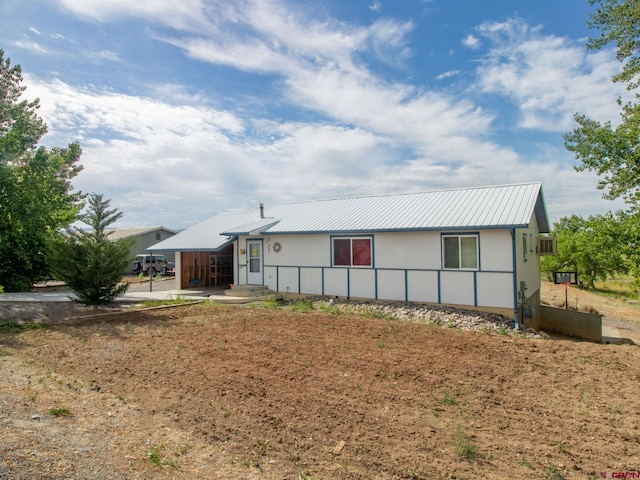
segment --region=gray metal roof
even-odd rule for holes
[[[177,233],[177,231],[161,226],[156,226],[152,227],[143,227],[123,229],[108,230],[107,233],[108,238],[112,241],[122,238],[141,235],[152,232],[159,231],[164,231],[173,234]]]
[[[220,233],[240,224],[248,222],[260,216],[254,212],[243,212],[237,213],[231,212],[217,215],[193,226],[163,241],[148,248],[148,250],[179,251],[215,251],[223,248],[234,239]]]
[[[302,233],[351,233],[426,230],[458,230],[523,227],[528,226],[534,213],[541,233],[549,233],[549,225],[540,182],[521,184],[443,190],[428,192],[334,199],[287,204],[267,208],[268,218],[261,218],[259,211],[219,215],[190,228],[150,248],[157,250],[196,250],[220,248],[230,242],[234,236],[256,233],[269,234]]]

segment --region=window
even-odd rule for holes
[[[339,266],[372,267],[372,238],[367,238],[357,237],[355,238],[333,238],[333,266]]]
[[[161,240],[161,233],[159,232],[158,231],[155,235],[155,239],[157,240]]]
[[[526,263],[527,259],[528,253],[527,239],[527,235],[528,234],[524,233],[522,238],[523,240],[523,259]]]
[[[444,269],[478,269],[478,239],[477,235],[466,235],[462,236],[443,236],[443,247]]]

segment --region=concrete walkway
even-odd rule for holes
[[[139,302],[147,300],[170,300],[178,298],[192,300],[201,300],[215,293],[219,293],[224,290],[217,288],[208,288],[183,290],[174,288],[175,282],[171,279],[164,279],[153,283],[149,292],[149,282],[130,284],[126,293],[122,296],[117,298],[115,302]],[[4,293],[0,295],[0,302],[68,302],[75,298],[75,294],[71,290],[59,287],[54,289],[46,288],[39,289],[29,292]]]

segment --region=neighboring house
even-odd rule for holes
[[[111,241],[115,241],[122,238],[135,237],[136,241],[130,252],[132,260],[139,254],[146,253],[149,247],[171,237],[178,232],[159,225],[154,227],[147,227],[124,229],[120,229],[108,231],[108,236]],[[164,254],[169,262],[174,262],[175,256],[175,252],[171,250],[166,252],[158,250],[154,253]]]
[[[251,212],[219,214],[151,247],[153,251],[176,251],[176,280],[180,289],[191,285],[210,286],[226,283],[264,285],[278,292],[358,298],[420,302],[468,307],[500,313],[519,320],[538,317],[540,301],[539,234],[550,232],[541,183],[521,184],[444,190],[429,192],[334,199],[287,204]]]

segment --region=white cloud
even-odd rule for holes
[[[37,35],[39,35],[40,37],[41,33],[34,27],[29,27],[29,30]]]
[[[382,10],[382,4],[380,1],[376,0],[369,5],[369,9],[373,11],[378,13],[379,12]]]
[[[477,50],[480,47],[481,43],[479,39],[475,36],[471,34],[470,34],[461,41],[464,46],[473,50]]]
[[[566,38],[540,34],[540,28],[534,28],[516,18],[500,23],[485,23],[477,31],[492,42],[491,49],[478,69],[479,85],[482,91],[508,97],[515,103],[521,114],[520,126],[524,128],[554,131],[567,131],[574,125],[573,116],[578,111],[590,116],[606,120],[615,120],[617,115],[616,97],[627,95],[622,85],[615,86],[611,84],[611,78],[620,68],[613,52],[607,50],[588,54],[583,45],[574,43]]]
[[[108,50],[99,50],[101,51],[88,53],[87,56],[96,59],[106,60],[114,62],[119,62],[120,58],[118,53]]]
[[[449,70],[451,71],[443,72],[443,73],[436,76],[436,79],[441,80],[447,79],[455,76],[460,75],[461,72],[458,70]]]
[[[495,140],[494,124],[498,111],[480,108],[482,97],[472,100],[473,91],[510,98],[522,114],[521,129],[565,131],[575,110],[611,114],[610,98],[616,96],[608,82],[615,61],[608,52],[587,55],[581,47],[561,38],[547,36],[518,20],[484,24],[463,43],[471,49],[490,43],[490,49],[477,71],[478,83],[467,90],[442,91],[380,76],[361,59],[372,52],[390,66],[413,55],[410,37],[414,24],[382,18],[368,26],[357,26],[295,10],[301,7],[276,1],[139,1],[59,0],[79,16],[104,23],[123,17],[141,18],[153,25],[169,26],[177,31],[156,30],[152,36],[182,49],[190,57],[250,73],[268,74],[279,79],[280,93],[271,102],[290,107],[309,121],[276,120],[276,116],[259,116],[245,105],[237,113],[211,107],[217,100],[178,84],[149,85],[146,97],[134,97],[103,88],[75,87],[63,82],[32,79],[36,95],[44,99],[41,112],[50,127],[49,142],[58,145],[78,138],[83,146],[85,170],[78,180],[82,190],[103,192],[128,209],[127,225],[162,224],[179,229],[215,212],[258,204],[346,195],[425,190],[434,188],[544,180],[551,217],[563,211],[584,211],[583,207],[601,205],[598,194],[584,175],[573,172],[567,151],[555,155],[567,160],[525,158]],[[460,73],[453,69],[436,77],[444,80]],[[117,54],[107,50],[102,55],[117,62]],[[146,220],[145,211],[155,211],[153,222]]]
[[[49,52],[38,43],[31,40],[27,38],[13,42],[14,46],[25,49],[38,54],[45,54]]]
[[[200,0],[111,0],[107,1],[99,0],[58,0],[59,3],[80,17],[101,22],[107,22],[129,17],[146,19],[154,22],[158,22],[176,29],[192,29],[196,27],[206,30],[206,25],[203,21],[208,2]]]

